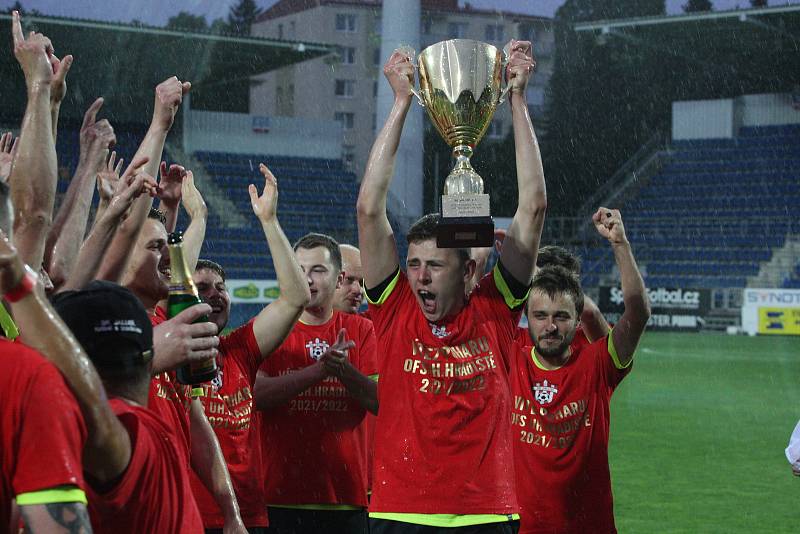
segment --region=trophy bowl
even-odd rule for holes
[[[484,193],[483,180],[469,162],[476,146],[485,133],[499,104],[503,102],[508,89],[501,88],[505,63],[503,51],[492,45],[475,40],[453,39],[434,44],[424,49],[418,57],[419,89],[415,94],[437,130],[452,149],[456,164],[445,180],[437,245],[446,248],[455,248],[492,245],[494,225],[489,210],[489,196]]]

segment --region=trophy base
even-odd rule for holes
[[[491,216],[478,216],[474,217],[440,217],[436,230],[437,248],[456,248],[489,247],[493,246],[495,238],[494,231],[494,223]]]

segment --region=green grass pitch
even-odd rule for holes
[[[612,400],[610,457],[617,527],[620,533],[800,533],[800,478],[793,477],[784,453],[791,432],[800,416],[800,337],[750,337],[712,334],[647,333],[640,343],[633,370],[616,391]]]

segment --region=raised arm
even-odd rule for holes
[[[66,55],[63,59],[59,60],[55,55],[51,55],[50,59],[51,65],[54,75],[51,82],[50,105],[52,128],[53,143],[57,143],[57,138],[58,122],[61,104],[66,94],[67,89],[66,80],[66,76],[73,62],[73,55]]]
[[[374,288],[391,275],[398,267],[399,262],[395,239],[387,215],[387,199],[402,131],[406,116],[412,103],[412,85],[414,81],[414,68],[411,58],[396,50],[385,64],[383,71],[394,93],[394,102],[388,117],[372,147],[359,193],[357,204],[357,214],[359,237],[359,247],[362,253],[365,287],[369,289]]]
[[[631,362],[640,338],[650,317],[650,305],[644,283],[633,256],[631,246],[627,238],[619,210],[614,210],[602,207],[593,216],[593,222],[599,234],[609,240],[612,248],[620,275],[625,310],[612,330],[613,341],[620,365],[624,367]]]
[[[594,301],[589,297],[584,294],[584,305],[580,320],[584,332],[590,341],[595,341],[602,338],[607,335],[610,330],[610,326]]]
[[[278,376],[270,376],[263,372],[258,373],[254,389],[254,402],[258,410],[267,411],[285,404],[302,392],[317,383],[332,375],[330,371],[330,365],[326,366],[324,360],[333,355],[339,358],[346,358],[347,351],[356,345],[351,341],[344,341],[340,333],[336,343],[327,349],[318,361],[300,370]]]
[[[527,284],[534,267],[545,216],[547,202],[544,175],[538,142],[529,115],[526,97],[526,87],[534,67],[530,41],[511,41],[510,46],[511,53],[508,66],[508,82],[511,87],[509,95],[513,124],[518,188],[518,207],[504,239],[500,257],[503,266],[517,281]]]
[[[110,148],[115,144],[116,140],[113,128],[107,119],[96,121],[96,115],[103,103],[103,98],[98,98],[85,113],[80,133],[80,154],[78,167],[58,211],[48,237],[45,252],[45,259],[48,272],[56,290],[64,284],[74,267],[85,233],[95,187],[97,173],[103,169]]]
[[[118,227],[127,216],[134,200],[144,193],[154,195],[156,190],[156,181],[151,177],[143,174],[139,174],[129,178],[127,182],[117,181],[117,188],[107,208],[93,227],[90,234],[82,245],[76,261],[68,279],[61,288],[62,291],[82,289],[96,277],[105,251],[112,239]]]
[[[182,182],[181,191],[181,197],[184,209],[188,213],[190,220],[189,226],[184,233],[184,257],[190,272],[194,272],[198,260],[200,255],[206,231],[208,214],[207,206],[200,192],[196,187],[192,171],[188,171]]]
[[[174,232],[177,224],[178,213],[181,201],[182,191],[182,184],[187,174],[186,170],[182,165],[173,164],[168,167],[166,163],[162,161],[160,166],[159,195],[160,200],[158,209],[165,213],[166,221],[165,227],[168,233]]]
[[[146,158],[142,171],[151,176],[157,175],[166,137],[171,127],[184,95],[190,90],[191,84],[187,82],[181,82],[174,76],[156,86],[153,117],[149,128],[133,160],[132,165]],[[127,264],[128,252],[134,245],[138,237],[139,230],[143,225],[152,206],[152,197],[142,196],[135,202],[130,215],[119,228],[103,261],[99,276],[107,280],[118,280],[124,272]]]
[[[116,152],[112,152],[105,167],[98,172],[96,176],[96,182],[99,200],[94,219],[93,226],[101,220],[103,213],[108,207],[118,187],[120,180],[120,174],[124,163],[124,159],[116,160]]]
[[[116,479],[124,471],[130,460],[131,448],[129,435],[111,409],[99,376],[81,346],[45,298],[38,277],[30,268],[26,268],[13,246],[0,231],[0,293],[6,295],[25,286],[26,280],[34,285],[34,289],[11,304],[12,313],[20,329],[22,341],[42,354],[60,370],[78,402],[88,430],[88,439],[83,453],[84,470],[101,483]]]
[[[49,39],[41,34],[33,33],[26,39],[23,35],[18,11],[14,11],[12,17],[12,33],[14,45],[14,53],[24,73],[27,90],[27,104],[20,133],[18,150],[9,179],[12,201],[15,211],[14,242],[23,261],[38,271],[42,265],[46,237],[51,227],[57,176],[56,152],[52,134],[52,118],[50,112],[50,94],[53,72],[49,58],[54,51]]]
[[[259,197],[255,185],[250,184],[248,189],[252,207],[262,226],[273,261],[280,290],[279,297],[263,309],[256,317],[253,324],[253,331],[261,353],[261,359],[265,358],[281,344],[292,329],[311,298],[307,280],[296,260],[293,250],[280,226],[277,217],[278,188],[276,178],[263,163],[258,167],[265,179],[264,191]]]
[[[191,457],[191,466],[222,511],[225,525],[223,530],[226,534],[236,532],[247,534],[242,521],[240,511],[227,466],[217,438],[209,422],[199,399],[192,399],[190,409]]]

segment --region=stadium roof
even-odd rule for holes
[[[608,38],[621,38],[647,48],[682,57],[692,62],[712,69],[721,65],[732,66],[738,74],[770,89],[791,87],[797,80],[794,74],[800,67],[798,56],[800,49],[800,5],[781,6],[712,12],[688,13],[670,16],[657,16],[612,20],[605,20],[575,23],[574,28],[576,32],[596,32],[598,44],[602,45]]]
[[[151,109],[155,84],[173,75],[193,83],[193,92],[220,92],[223,99],[226,87],[235,84],[247,86],[251,76],[331,53],[333,48],[323,44],[294,42],[256,37],[225,35],[116,23],[43,16],[23,16],[23,29],[40,31],[52,39],[57,55],[72,54],[75,59],[68,77],[68,100],[62,108],[62,116],[70,117],[81,116],[85,107],[97,96],[105,96],[107,106],[116,107],[115,116],[120,120],[141,121],[143,111]],[[0,14],[0,35],[5,35],[8,46],[0,56],[0,86],[5,104],[0,112],[0,118],[8,119],[10,108],[18,119],[19,104],[24,100],[24,81],[10,46],[10,14]],[[133,116],[119,118],[120,113]],[[67,105],[74,99],[75,106]]]

